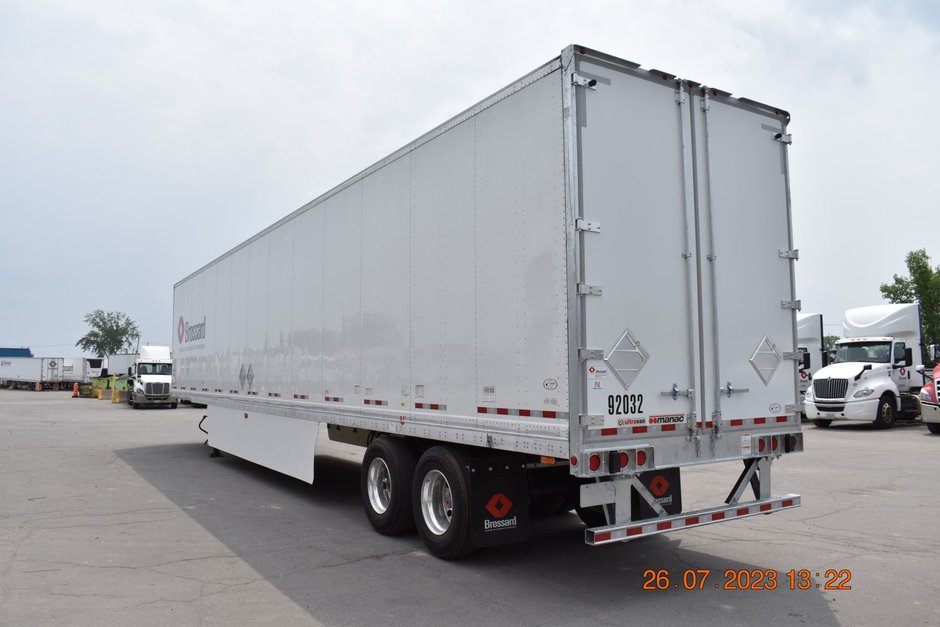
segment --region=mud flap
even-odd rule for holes
[[[682,512],[680,468],[670,468],[668,469],[645,472],[639,476],[639,480],[650,492],[668,514],[678,514]],[[632,500],[631,506],[632,520],[642,520],[659,516],[639,493],[634,488],[631,492]]]
[[[473,458],[468,461],[470,496],[470,520],[473,543],[478,547],[493,546],[524,541],[529,538],[529,507],[526,474],[519,456],[502,456],[500,457]]]

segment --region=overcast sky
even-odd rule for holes
[[[940,183],[940,159],[931,111],[940,100],[940,2],[730,1],[721,2],[635,1],[553,3],[545,1],[382,2],[286,0],[269,2],[179,1],[0,1],[0,346],[31,346],[39,356],[79,355],[75,343],[87,330],[82,317],[95,308],[125,311],[140,324],[143,343],[171,344],[173,285],[181,278],[333,186],[577,43],[791,111],[791,179],[796,247],[801,251],[796,286],[804,311],[824,313],[828,332],[839,333],[845,308],[882,302],[878,285],[905,271],[904,255],[923,247],[940,263],[933,224]]]

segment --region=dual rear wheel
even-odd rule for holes
[[[369,445],[362,463],[361,482],[362,500],[367,517],[374,528],[381,533],[390,535],[405,532],[416,526],[425,545],[432,554],[442,559],[457,559],[471,553],[474,548],[471,538],[469,516],[469,488],[465,472],[466,460],[461,451],[445,446],[435,446],[428,449],[416,460],[415,453],[405,440],[392,437],[379,437]]]

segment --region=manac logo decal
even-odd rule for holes
[[[517,525],[517,515],[510,518],[505,518],[511,510],[513,505],[512,501],[505,495],[501,493],[496,493],[490,498],[485,507],[487,511],[494,519],[484,519],[484,532],[515,528]]]
[[[177,335],[180,344],[187,342],[191,342],[205,339],[206,335],[206,320],[204,316],[202,322],[195,324],[190,324],[186,322],[182,316],[180,316],[177,327]]]

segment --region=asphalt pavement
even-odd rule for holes
[[[106,401],[70,398],[69,392],[23,392],[0,390],[0,625],[627,625],[833,625],[940,624],[940,439],[918,423],[880,432],[866,425],[846,424],[823,430],[804,424],[806,453],[785,456],[774,465],[774,493],[801,493],[803,505],[799,509],[596,548],[584,545],[581,521],[572,513],[536,518],[529,542],[479,552],[457,563],[429,557],[416,533],[387,538],[371,531],[358,497],[360,449],[330,442],[323,433],[312,486],[230,456],[211,458],[196,425],[206,410],[193,408],[136,410]],[[683,497],[688,507],[720,503],[740,469],[735,464],[719,464],[683,471]],[[728,590],[729,582],[746,588],[744,578],[776,581],[775,590]],[[848,589],[825,590],[827,582]]]

